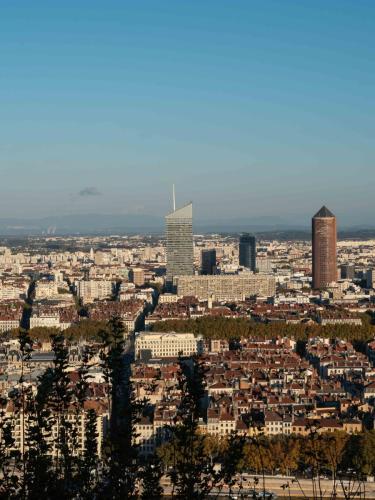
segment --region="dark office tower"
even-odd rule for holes
[[[166,231],[167,243],[166,247],[167,269],[166,282],[167,288],[171,289],[173,285],[173,278],[176,276],[193,275],[194,271],[193,244],[192,217],[192,203],[176,210],[166,216]]]
[[[247,233],[245,233],[240,236],[239,245],[239,265],[248,268],[254,272],[256,269],[256,237]]]
[[[355,276],[355,269],[354,265],[344,264],[340,266],[341,275],[341,279],[346,279],[353,280]]]
[[[203,249],[201,252],[201,271],[202,275],[212,275],[215,273],[216,265],[216,250],[214,249]]]
[[[312,220],[312,259],[313,281],[313,288],[318,289],[324,288],[333,282],[337,281],[337,235],[336,218],[324,205],[315,215]]]

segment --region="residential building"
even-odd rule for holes
[[[367,288],[371,288],[374,289],[375,287],[375,269],[368,269],[366,275],[366,282]]]
[[[88,302],[92,302],[95,300],[100,300],[110,298],[112,294],[113,290],[113,285],[112,281],[102,280],[96,280],[92,279],[90,280],[81,280],[75,282],[78,297],[82,299],[84,303]]]
[[[132,268],[129,273],[129,277],[131,282],[135,284],[136,286],[140,286],[144,285],[145,281],[145,273],[143,268],[136,267],[138,268]]]
[[[87,417],[89,409],[94,409],[96,413],[97,449],[98,457],[102,456],[104,442],[109,426],[109,414],[107,402],[103,400],[98,401],[92,400],[85,401],[83,409],[80,409],[78,417],[76,407],[69,408],[65,413],[65,417],[75,431],[77,438],[77,444],[74,451],[75,456],[82,456],[85,450],[85,441],[88,419]],[[25,433],[24,414],[20,411],[15,410],[13,402],[9,401],[4,411],[5,415],[12,423],[12,434],[14,441],[11,451],[20,451],[27,448],[27,441]],[[56,457],[58,453],[56,442],[56,437],[58,434],[58,423],[52,412],[52,425],[51,432],[45,437],[50,446],[48,454]]]
[[[263,273],[272,273],[272,263],[270,259],[263,257],[256,259],[256,265],[258,272]]]
[[[58,287],[57,282],[50,280],[41,280],[36,283],[35,290],[35,299],[38,300],[45,299],[54,298],[58,296]]]
[[[19,327],[22,316],[23,310],[23,302],[19,301],[11,302],[0,303],[0,333],[10,331]]]
[[[219,301],[230,301],[243,300],[248,297],[255,296],[272,297],[275,293],[275,279],[271,276],[258,274],[246,273],[247,274],[235,275],[195,276],[179,276],[174,279],[177,287],[177,294],[180,296],[196,296],[200,300],[204,300],[213,299]]]

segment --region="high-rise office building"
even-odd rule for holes
[[[240,236],[239,245],[239,262],[240,266],[244,266],[254,272],[256,269],[256,237],[247,233],[245,233]]]
[[[337,281],[337,235],[336,218],[330,210],[323,206],[314,216],[312,220],[312,260],[313,282],[313,288],[318,289],[327,287],[331,283]]]
[[[354,265],[346,264],[342,264],[340,267],[341,280],[342,279],[348,279],[353,280],[355,276],[355,267]]]
[[[166,247],[167,269],[166,283],[168,288],[173,287],[173,278],[176,276],[193,275],[194,271],[193,231],[192,230],[192,202],[187,205],[176,210],[166,216],[166,231],[167,243]]]
[[[201,271],[202,275],[212,275],[215,273],[216,265],[216,250],[214,249],[203,249],[201,252]]]

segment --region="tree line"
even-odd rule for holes
[[[285,336],[304,341],[312,337],[337,338],[354,342],[363,343],[375,338],[375,327],[373,315],[369,314],[362,314],[362,325],[321,325],[313,323],[287,324],[282,322],[262,323],[245,318],[205,317],[194,319],[175,319],[155,322],[151,326],[152,331],[167,332],[173,331],[178,332],[200,334],[207,339],[224,339],[229,340],[254,337],[263,338],[274,338],[278,336]],[[72,341],[86,340],[95,342],[100,341],[101,332],[107,328],[107,322],[88,319],[84,319],[64,330],[64,336]],[[57,334],[60,330],[56,328],[46,327],[37,327],[29,330],[30,337],[37,341],[49,341],[51,334]],[[15,329],[10,332],[2,334],[2,338],[18,338],[19,329]]]
[[[166,332],[172,331],[179,332],[191,332],[195,334],[200,334],[207,339],[223,339],[230,340],[234,339],[255,337],[264,338],[274,338],[278,336],[283,336],[292,337],[297,340],[307,340],[308,338],[318,336],[328,338],[337,338],[354,342],[365,342],[375,337],[375,325],[370,321],[363,321],[362,326],[345,324],[339,325],[323,325],[306,323],[294,324],[288,324],[280,322],[264,323],[257,322],[244,318],[237,318],[215,317],[205,316],[205,317],[194,319],[176,319],[154,322],[151,327],[153,331]]]
[[[103,331],[108,330],[108,322],[88,319],[84,319],[77,323],[72,325],[63,331],[64,335],[64,338],[72,342],[77,342],[81,340],[96,342],[100,342]],[[56,327],[34,327],[28,331],[31,340],[37,342],[49,342],[51,338],[51,335],[57,335],[62,331]],[[13,339],[18,339],[21,330],[17,328],[2,334],[2,340]]]
[[[268,474],[274,474],[281,473],[285,475],[296,474],[305,474],[310,477],[314,470],[329,476],[345,475],[345,471],[354,470],[359,474],[364,476],[375,474],[375,431],[371,430],[356,434],[350,435],[342,431],[337,431],[333,433],[319,433],[312,430],[307,436],[287,435],[278,435],[270,437],[260,433],[255,437],[243,437],[236,469],[238,473],[245,472],[260,474],[264,471]],[[225,455],[230,452],[231,438],[208,435],[202,437],[203,446],[201,453],[220,464],[225,462]],[[169,442],[160,446],[156,452],[166,467],[172,466],[174,462],[175,442]]]

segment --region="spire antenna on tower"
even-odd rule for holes
[[[173,184],[173,211],[177,210],[176,209],[175,191],[175,184]]]

